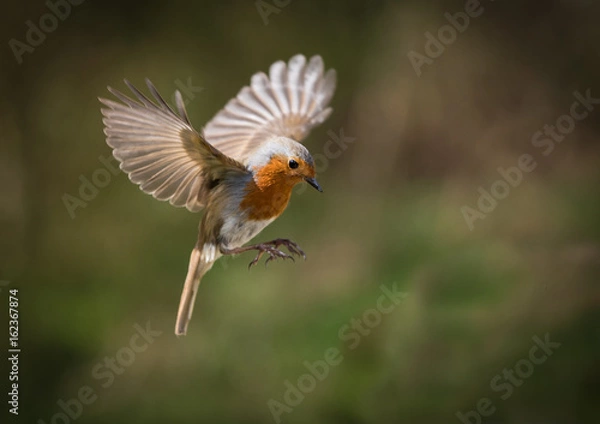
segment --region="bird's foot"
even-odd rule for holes
[[[272,260],[279,258],[288,259],[295,261],[291,255],[287,254],[276,248],[276,246],[270,243],[261,243],[251,246],[247,246],[253,248],[253,250],[259,250],[257,255],[248,265],[249,270],[252,266],[256,265],[263,255],[266,253],[268,257],[265,262],[265,266]]]
[[[306,260],[306,255],[303,251],[298,244],[288,239],[283,239],[279,238],[281,239],[276,239],[263,244],[271,244],[276,248],[280,246],[285,246],[292,255],[296,255],[301,256]]]
[[[224,254],[237,254],[252,250],[257,250],[258,252],[255,258],[249,263],[248,268],[256,265],[263,255],[267,254],[268,256],[265,262],[265,266],[271,261],[279,258],[295,260],[293,256],[294,255],[302,256],[306,260],[306,255],[298,245],[292,241],[287,239],[277,239],[270,241],[248,246],[232,249],[223,249],[220,251]],[[289,250],[290,254],[284,252],[277,247],[284,246]]]

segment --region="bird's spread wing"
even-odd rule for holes
[[[177,113],[166,103],[149,80],[145,80],[156,102],[152,101],[127,81],[125,82],[138,100],[132,99],[109,86],[108,90],[118,98],[120,102],[99,98],[101,102],[108,107],[102,109],[108,145],[114,149],[112,155],[121,162],[120,168],[145,192],[160,200],[169,201],[173,206],[184,207],[191,211],[198,211],[205,205],[208,186],[212,180],[220,178],[225,171],[247,172],[240,163],[226,156],[208,143],[192,128],[180,93],[176,92]]]
[[[324,65],[321,56],[314,56],[307,62],[303,54],[292,57],[287,65],[282,61],[275,62],[270,68],[269,76],[262,72],[255,74],[251,79],[251,85],[243,88],[204,128],[204,136],[208,141],[225,154],[243,162],[260,143],[273,136],[284,136],[300,141],[305,138],[314,127],[322,123],[330,114],[332,110],[328,105],[336,87],[336,74],[333,68],[324,73]]]

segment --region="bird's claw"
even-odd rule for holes
[[[267,267],[268,263],[272,260],[276,258],[290,259],[294,262],[296,261],[295,260],[292,256],[285,253],[279,250],[274,248],[272,252],[269,252],[270,256],[266,259],[265,263],[265,267]]]
[[[296,254],[294,255],[302,256],[306,261],[306,255],[303,250],[299,247],[299,245],[292,241],[288,239],[276,239],[271,242],[275,247],[284,246],[286,247],[291,254]]]
[[[259,251],[256,257],[249,263],[248,267],[249,269],[253,266],[257,264],[261,257],[266,253],[270,256],[265,260],[265,267],[271,261],[278,258],[289,259],[295,262],[295,260],[292,256],[285,253],[278,249],[274,246],[270,244],[263,244],[256,246]]]

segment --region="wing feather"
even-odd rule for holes
[[[135,96],[135,100],[110,87],[107,89],[122,103],[102,98],[98,99],[108,108],[101,108],[108,145],[113,148],[113,156],[121,162],[120,168],[145,192],[160,200],[169,201],[173,206],[184,207],[191,211],[199,211],[205,204],[208,191],[204,182],[217,178],[225,172],[248,172],[242,164],[228,157],[205,141],[191,126],[181,94],[177,91],[175,95],[176,111],[169,106],[148,79],[146,83],[154,101],[149,98],[126,80],[125,83]]]
[[[333,110],[328,106],[336,87],[336,71],[331,69],[324,73],[323,59],[319,56],[312,57],[308,62],[303,55],[296,55],[287,62],[277,61],[269,67],[269,77],[263,72],[259,72],[252,76],[249,86],[244,87],[205,127],[203,133],[208,142],[225,154],[242,162],[263,142],[274,136],[290,137],[298,141],[305,139],[313,128],[326,120]]]

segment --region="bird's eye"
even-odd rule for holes
[[[295,160],[291,159],[293,160],[290,160],[288,164],[291,169],[295,169],[298,168],[299,164]]]

